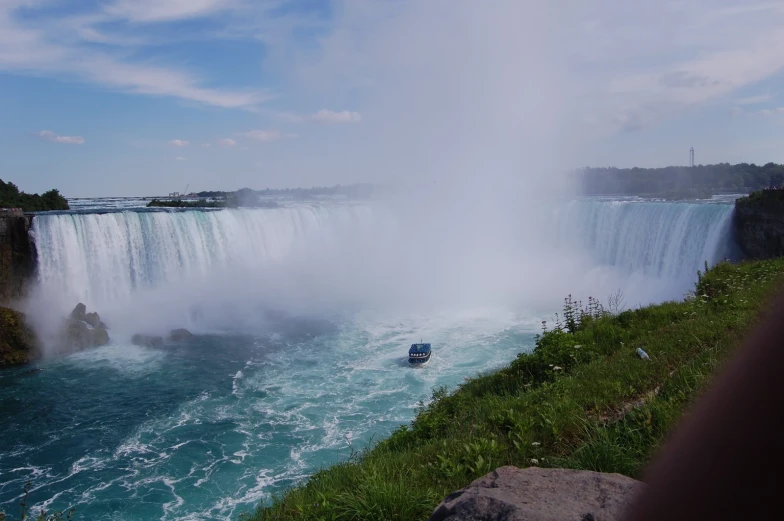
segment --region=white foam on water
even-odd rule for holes
[[[76,363],[85,367],[98,366],[108,367],[129,376],[141,377],[146,374],[155,372],[166,355],[165,351],[158,349],[137,346],[129,343],[114,342],[109,345],[84,350],[68,355],[69,362]]]

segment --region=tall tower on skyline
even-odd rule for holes
[[[690,150],[690,162],[689,166],[692,167],[696,166],[695,165],[694,154],[694,147],[691,147]]]

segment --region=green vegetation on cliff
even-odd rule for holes
[[[20,208],[27,212],[58,210],[68,210],[69,206],[67,200],[55,189],[50,190],[41,195],[37,194],[28,194],[19,190],[17,186],[11,182],[6,183],[0,179],[0,208]]]
[[[773,190],[762,190],[750,193],[748,196],[740,198],[736,200],[736,206],[753,207],[768,209],[773,209],[784,212],[784,190],[780,189],[775,189]]]
[[[452,393],[443,388],[435,391],[430,405],[422,405],[412,425],[400,427],[387,439],[343,462],[324,470],[249,515],[250,520],[295,519],[344,520],[366,519],[425,520],[444,497],[501,465],[574,468],[619,473],[637,478],[657,447],[749,329],[784,276],[784,260],[736,264],[722,263],[701,275],[693,293],[681,302],[671,302],[612,314],[593,299],[586,307],[566,299],[563,315],[543,330],[532,353],[519,355],[507,368],[468,380]],[[644,349],[650,359],[638,357],[637,348]]]
[[[0,307],[0,368],[7,366],[22,364],[27,362],[35,356],[36,338],[33,331],[25,323],[25,316],[21,313],[9,308]]]

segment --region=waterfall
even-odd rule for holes
[[[561,248],[583,247],[596,265],[612,266],[626,273],[634,273],[670,281],[693,281],[705,262],[712,265],[724,258],[737,256],[731,236],[731,218],[734,206],[727,204],[688,202],[655,202],[580,200],[572,202],[557,210],[557,240]]]
[[[504,242],[482,241],[487,234],[498,233],[493,221],[476,221],[468,227],[443,219],[428,224],[425,212],[413,219],[366,205],[304,203],[273,209],[159,211],[129,210],[100,213],[76,212],[38,215],[32,229],[38,255],[39,296],[65,309],[80,301],[93,308],[122,312],[133,302],[136,316],[145,311],[150,315],[194,302],[211,301],[216,308],[227,308],[222,302],[252,302],[263,296],[274,308],[286,300],[319,310],[386,305],[412,310],[414,305],[476,305],[512,299],[530,305],[534,300],[558,298],[569,292],[606,291],[608,287],[630,291],[640,303],[678,297],[688,290],[706,261],[710,264],[734,254],[730,235],[732,208],[730,204],[581,200],[564,203],[555,210],[554,228],[543,240],[525,232],[539,225],[529,222],[520,223],[520,237],[512,248],[494,247]],[[511,245],[515,237],[503,238]]]
[[[275,209],[245,209],[210,211],[126,211],[102,213],[78,213],[44,214],[35,217],[32,231],[38,255],[38,282],[45,294],[57,296],[68,302],[82,301],[97,305],[127,298],[136,290],[162,287],[172,283],[196,280],[218,270],[248,270],[263,264],[282,260],[310,236],[332,233],[348,225],[368,219],[368,207],[348,205],[297,205]]]

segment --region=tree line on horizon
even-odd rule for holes
[[[22,191],[12,182],[7,183],[0,179],[0,208],[19,208],[26,212],[46,211],[55,210],[69,210],[69,205],[66,199],[61,195],[57,189],[50,190],[41,194],[29,194]]]
[[[225,198],[231,196],[246,197],[255,195],[264,196],[303,197],[321,195],[344,195],[350,197],[367,197],[371,195],[374,189],[374,185],[369,183],[355,183],[357,184],[343,185],[338,184],[331,186],[314,186],[310,188],[291,188],[273,189],[267,188],[260,190],[254,190],[249,188],[245,188],[235,191],[202,191],[195,194],[203,198]]]
[[[711,195],[717,193],[735,193],[750,192],[784,185],[784,165],[770,162],[761,166],[752,163],[699,165],[693,167],[673,166],[658,168],[623,168],[607,167],[603,168],[587,167],[579,170],[577,174],[579,187],[584,195],[643,195],[676,196]]]

